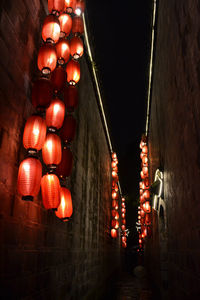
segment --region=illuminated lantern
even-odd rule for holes
[[[28,151],[30,153],[36,152],[40,150],[43,146],[45,141],[46,135],[46,123],[45,121],[42,117],[38,116],[32,116],[30,117],[29,117],[25,125],[23,136],[23,144],[24,146]]]
[[[122,245],[123,248],[126,248],[127,247],[127,243],[125,242],[123,242]]]
[[[147,228],[143,228],[145,229],[142,229],[142,232],[141,237],[144,238],[147,236]]]
[[[148,213],[147,214],[151,212],[151,206],[149,201],[147,201],[143,204],[143,208],[144,212]]]
[[[76,2],[76,0],[65,0],[65,9],[64,10],[69,13],[72,13],[75,8]]]
[[[73,112],[76,107],[77,107],[78,103],[78,90],[76,86],[69,85],[71,86],[65,86],[64,91],[64,104],[65,102],[67,112]]]
[[[119,219],[119,214],[116,210],[115,218],[114,216],[115,220],[117,220]]]
[[[64,120],[63,125],[60,131],[60,137],[63,141],[66,144],[72,142],[74,139],[76,131],[76,119],[72,116],[74,115],[67,115]]]
[[[117,158],[117,156],[115,152],[112,152],[112,156],[111,154],[113,160],[116,160]]]
[[[58,43],[56,45],[56,49],[58,64],[62,65],[68,62],[68,61],[70,57],[70,47],[69,42],[65,39],[60,39]]]
[[[70,52],[71,56],[75,59],[79,59],[83,54],[84,49],[83,46],[83,42],[81,38],[77,36],[74,36],[70,41]]]
[[[117,172],[116,171],[112,171],[112,177],[115,179],[117,179],[118,175],[117,177]]]
[[[142,170],[143,174],[146,176],[148,176],[148,167],[143,167]]]
[[[126,205],[123,201],[121,205],[124,209],[126,206]]]
[[[149,199],[150,198],[150,194],[149,190],[145,190],[143,194],[143,195],[145,199]]]
[[[140,173],[141,178],[144,179],[146,178],[146,176],[143,172],[142,170]]]
[[[73,212],[73,210],[71,194],[70,190],[64,187],[61,187],[60,190],[60,205],[58,207],[57,211],[55,212],[56,216],[64,221],[68,221],[71,216]]]
[[[56,68],[57,59],[56,48],[51,44],[43,44],[40,48],[38,54],[37,64],[39,69],[44,75],[48,74]]]
[[[118,233],[116,229],[112,228],[114,229],[111,229],[111,237],[113,238],[117,238]]]
[[[76,0],[75,10],[74,13],[79,16],[84,12],[85,8],[85,1],[83,0]]]
[[[118,199],[118,193],[116,191],[112,191],[112,199]]]
[[[139,241],[140,245],[142,243],[142,239],[140,237]]]
[[[122,198],[122,202],[125,202],[125,198],[123,196]]]
[[[115,168],[117,165],[115,161],[112,161],[111,166],[113,168]]]
[[[145,153],[141,152],[140,155],[141,160],[143,157],[143,156],[147,155]]]
[[[60,24],[58,18],[54,15],[50,14],[52,15],[49,15],[45,18],[42,29],[42,37],[44,41],[44,42],[48,42],[57,43],[59,39],[60,35]]]
[[[145,219],[145,224],[147,225],[151,225],[151,215],[150,214],[146,214]]]
[[[83,34],[84,30],[84,26],[83,21],[81,16],[75,16],[72,21],[72,33],[75,35],[79,35]]]
[[[42,149],[42,157],[45,164],[51,169],[56,168],[56,166],[60,163],[62,156],[61,142],[60,138],[56,134],[50,133],[48,135],[47,133],[46,139],[44,145]]]
[[[54,174],[47,174],[42,177],[41,184],[42,198],[45,209],[50,209],[54,211],[57,210],[58,207],[60,203],[60,183],[58,177]]]
[[[115,171],[118,172],[118,167],[117,166],[112,168],[114,172]]]
[[[141,209],[140,214],[141,218],[144,218],[145,217],[145,213],[143,209]]]
[[[118,202],[116,202],[116,204],[114,208],[116,209],[114,210],[118,210],[119,206],[118,207]]]
[[[122,213],[121,216],[123,218],[125,218],[125,213]]]
[[[60,38],[66,37],[70,34],[72,27],[72,19],[70,15],[65,13],[64,13],[59,16],[60,28]]]
[[[111,213],[112,217],[115,218],[117,211],[116,210],[112,210]]]
[[[70,85],[74,85],[77,84],[80,79],[80,66],[79,62],[72,60],[70,61],[69,61],[66,67],[67,77],[67,81]]]
[[[64,68],[59,65],[59,66],[55,68],[56,69],[52,72],[51,76],[51,80],[52,86],[55,92],[57,92],[63,89],[64,85],[67,80],[67,74]]]
[[[64,10],[65,2],[65,0],[48,0],[48,9],[50,13],[58,15]]]
[[[57,166],[56,173],[60,178],[65,178],[71,175],[73,164],[73,157],[72,153],[69,148],[65,147],[64,146],[62,153],[62,159],[59,165]]]
[[[55,99],[53,99],[49,107],[46,112],[46,123],[50,130],[54,132],[62,126],[65,114],[65,106],[63,102],[57,98]]]
[[[112,189],[116,191],[117,193],[119,189],[118,190],[118,186],[116,182],[114,181],[112,181]]]
[[[141,186],[144,191],[145,189],[149,189],[149,180],[146,178],[142,181]]]
[[[126,225],[126,219],[123,218],[122,220],[122,224]]]
[[[112,220],[111,225],[112,228],[118,229],[119,227],[119,222],[116,220]]]
[[[141,189],[139,191],[141,197],[143,194],[143,189]]]
[[[124,225],[121,226],[122,231],[126,230],[126,226]]]
[[[19,166],[18,177],[17,185],[19,194],[22,195],[22,199],[25,200],[33,201],[33,197],[37,196],[39,192],[40,188],[40,184],[42,175],[42,166],[39,160],[36,158],[29,157],[29,158],[24,159]]]
[[[126,213],[126,209],[124,208],[121,209],[122,213]]]
[[[148,165],[148,160],[147,155],[144,155],[142,158],[142,163],[146,165],[147,163]]]
[[[145,144],[142,149],[142,152],[143,154],[147,154],[148,152],[148,148]]]
[[[43,110],[49,106],[53,96],[53,90],[51,82],[47,79],[45,78],[41,78],[34,83],[32,90],[32,105],[36,108],[40,110]]]
[[[122,242],[126,242],[127,240],[128,239],[124,236],[122,236]]]
[[[117,206],[118,206],[118,201],[114,200],[112,200],[112,206],[113,208]]]

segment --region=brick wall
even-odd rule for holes
[[[82,76],[79,86],[79,106],[75,114],[78,125],[76,137],[72,147],[74,158],[74,165],[73,172],[68,182],[72,195],[74,211],[71,222],[63,223],[52,213],[47,212],[43,207],[40,194],[32,203],[22,201],[17,192],[16,186],[18,167],[25,154],[22,144],[22,135],[25,122],[33,111],[30,100],[30,94],[31,82],[36,78],[38,73],[36,65],[37,54],[41,40],[41,25],[46,13],[47,1],[34,0],[30,1],[25,0],[13,1],[7,0],[0,3],[0,76],[1,80],[0,89],[0,117],[1,121],[0,132],[0,160],[1,164],[0,181],[0,285],[0,292],[3,299],[85,299],[94,299],[95,292],[99,293],[103,283],[117,266],[119,259],[119,241],[112,241],[109,234],[110,228],[111,183],[110,156],[95,96],[94,90],[86,61],[82,58],[81,65]]]
[[[165,290],[164,299],[195,299],[200,295],[200,224],[199,211],[200,207],[199,196],[200,168],[199,152],[200,148],[200,71],[200,1],[195,0],[183,1],[165,1],[159,1],[156,51],[154,68],[153,87],[149,140],[151,171],[151,179],[153,180],[156,169],[161,166],[164,170],[164,196],[167,234],[167,251],[168,287],[161,285],[161,289]],[[157,255],[161,259],[158,248],[162,249],[162,244],[157,245],[152,238],[148,255],[155,261]]]

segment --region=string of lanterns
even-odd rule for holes
[[[122,201],[121,206],[122,206],[121,211],[121,218],[122,226],[121,224],[122,236],[121,238],[122,242],[122,247],[125,248],[127,247],[127,240],[126,225],[126,208],[125,199],[126,198],[122,197]]]
[[[41,32],[43,43],[38,52],[37,65],[40,72],[40,78],[33,84],[31,101],[36,113],[27,119],[25,126],[23,136],[23,145],[26,150],[26,158],[20,163],[18,174],[18,191],[24,200],[33,201],[33,198],[37,196],[41,188],[43,205],[45,209],[55,211],[56,216],[64,221],[68,220],[71,216],[73,211],[71,193],[66,187],[65,179],[71,175],[73,164],[73,157],[70,146],[75,136],[76,128],[76,119],[72,115],[78,104],[78,93],[77,84],[80,79],[80,68],[79,59],[83,54],[84,48],[81,35],[83,34],[84,30],[83,20],[81,15],[85,8],[85,4],[83,0],[48,0],[48,9],[50,14],[44,20]],[[40,153],[42,149],[42,153],[43,169],[40,160]],[[42,177],[42,168],[45,174]]]
[[[138,228],[139,234],[139,251],[143,249],[145,241],[145,239],[149,234],[150,236],[151,227],[150,229],[151,223],[151,211],[149,183],[149,179],[148,160],[148,154],[147,137],[143,134],[140,144],[141,154],[140,152],[141,164],[141,169],[142,169],[140,173],[141,180],[139,184],[140,201],[140,205],[138,208],[138,223],[136,223],[140,226]]]

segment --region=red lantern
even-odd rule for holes
[[[67,13],[72,13],[75,8],[76,2],[76,0],[65,0],[65,11],[69,12]]]
[[[115,152],[112,152],[112,156],[111,154],[113,160],[115,161],[117,158],[117,156]]]
[[[111,162],[111,167],[114,168],[117,166],[116,162],[114,161]]]
[[[123,248],[126,248],[127,247],[127,243],[125,242],[123,242],[122,245]]]
[[[85,8],[85,4],[84,0],[77,0],[76,2],[75,9],[74,13],[79,16],[84,12]]]
[[[56,168],[56,164],[57,165],[60,163],[62,156],[61,141],[59,137],[55,134],[49,133],[48,135],[47,133],[46,139],[44,145],[42,149],[42,155],[44,163],[50,168]]]
[[[54,15],[50,14],[52,15],[49,15],[45,18],[42,29],[42,37],[45,43],[46,42],[50,42],[57,43],[58,39],[59,41],[60,33],[60,24],[58,18]]]
[[[60,178],[65,178],[71,175],[73,164],[73,157],[72,153],[69,148],[65,147],[64,148],[62,152],[62,159],[59,165],[57,166],[56,173]]]
[[[64,102],[66,106],[67,111],[69,112],[73,112],[76,107],[77,107],[78,103],[78,90],[76,86],[75,86],[69,85],[71,86],[65,86],[64,91]]]
[[[66,37],[70,34],[72,27],[72,19],[70,15],[65,13],[64,13],[59,16],[60,28],[60,38]]]
[[[122,236],[122,242],[126,242],[127,240],[128,239],[124,236]]]
[[[143,190],[148,189],[149,189],[149,182],[148,178],[146,178],[142,181],[141,186],[141,187]]]
[[[141,209],[140,214],[141,218],[144,218],[145,217],[145,213],[143,209]]]
[[[36,152],[40,150],[42,148],[45,141],[46,135],[46,123],[44,119],[42,117],[38,116],[31,116],[27,121],[24,129],[23,138],[23,144],[26,149],[31,153],[32,152]]]
[[[147,201],[143,204],[143,208],[144,212],[148,213],[147,214],[151,212],[151,206],[149,201]]]
[[[48,0],[48,9],[50,13],[58,15],[64,10],[65,2],[65,0]]]
[[[122,213],[126,213],[126,209],[124,208],[121,209]]]
[[[76,129],[76,119],[71,115],[67,115],[64,120],[63,125],[60,131],[60,136],[61,138],[66,144],[69,143],[74,140]]]
[[[55,212],[56,216],[64,221],[69,220],[73,212],[73,210],[71,194],[70,190],[64,187],[61,187],[60,190],[60,205],[58,207],[57,211]]]
[[[147,225],[151,225],[151,215],[150,214],[146,214],[145,219],[145,224]]]
[[[148,165],[148,159],[147,155],[144,155],[142,158],[142,163],[146,165],[147,163]]]
[[[118,229],[119,227],[119,222],[116,220],[112,220],[111,223],[111,227],[115,228],[113,229]]]
[[[47,174],[42,177],[41,184],[42,198],[45,209],[50,209],[54,211],[56,211],[60,203],[60,183],[58,177],[54,174]]]
[[[79,59],[83,54],[84,49],[83,46],[83,42],[81,38],[77,36],[74,36],[70,41],[70,52],[71,56],[75,59]]]
[[[142,170],[143,174],[146,176],[148,176],[148,167],[143,167]]]
[[[69,42],[65,39],[60,39],[58,43],[56,45],[56,50],[57,54],[58,64],[62,65],[68,62],[68,61],[70,57],[70,47]]]
[[[52,130],[50,131],[56,131],[57,128],[58,130],[62,126],[65,114],[65,106],[63,102],[57,98],[53,100],[52,101],[49,107],[46,112],[46,122],[47,126]]]
[[[51,81],[53,88],[56,92],[63,89],[64,85],[67,80],[67,74],[64,68],[59,65],[59,66],[55,68],[55,69],[52,73],[51,77]]]
[[[115,179],[117,179],[118,175],[117,177],[117,172],[116,171],[112,171],[112,177]]]
[[[142,149],[142,152],[143,154],[147,154],[148,152],[148,148],[145,144]]]
[[[140,173],[141,178],[144,179],[146,178],[146,176],[143,172],[142,170]]]
[[[40,49],[38,54],[38,58],[37,62],[39,70],[44,74],[48,74],[56,68],[57,59],[56,48],[51,44],[43,44]]]
[[[123,196],[122,198],[122,202],[125,202],[125,198]]]
[[[114,219],[117,220],[119,219],[119,214],[116,210],[116,213]]]
[[[125,201],[124,203],[123,201],[121,205],[124,209],[126,206]]]
[[[116,229],[111,229],[111,237],[113,238],[117,238],[118,233]]]
[[[75,35],[79,35],[83,34],[84,30],[84,26],[82,17],[80,16],[75,16],[72,21],[72,33]]]
[[[36,158],[29,157],[29,158],[24,159],[21,163],[19,167],[18,176],[18,183],[17,181],[18,188],[18,192],[22,195],[22,199],[24,200],[28,200],[32,201],[34,197],[38,195],[40,189],[40,185],[42,174],[42,166],[39,160]]]
[[[125,231],[126,230],[126,226],[124,225],[121,226],[122,231]]]
[[[122,213],[121,216],[123,218],[125,218],[125,213]]]
[[[80,64],[76,61],[73,60],[69,61],[69,62],[66,67],[67,77],[67,81],[70,85],[74,85],[77,84],[80,79]]]
[[[53,89],[50,80],[49,80],[45,78],[41,78],[34,83],[32,90],[32,102],[33,106],[40,110],[43,110],[49,106],[53,96]]]
[[[117,205],[118,208],[118,201],[114,200],[112,200],[112,206],[114,209]]]
[[[116,191],[112,191],[112,199],[118,199],[118,193]]]
[[[150,194],[149,190],[145,190],[143,194],[143,195],[146,200],[150,198]]]
[[[122,224],[126,225],[126,219],[122,219]]]

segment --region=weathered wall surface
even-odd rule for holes
[[[200,164],[199,156],[200,146],[200,33],[200,1],[195,0],[185,1],[165,1],[159,1],[156,51],[154,69],[153,88],[149,139],[151,170],[151,179],[153,180],[156,169],[160,167],[164,168],[164,200],[166,207],[165,211],[167,234],[167,259],[166,270],[168,267],[168,289],[166,284],[161,287],[170,293],[167,299],[188,299],[197,298],[200,294],[200,222],[199,214],[200,204],[199,198]],[[158,253],[157,244],[152,240],[148,255],[156,261]],[[164,247],[161,242],[160,248]]]
[[[0,76],[1,80],[0,89],[0,161],[1,165],[0,182],[0,290],[5,299],[82,299],[98,285],[97,293],[101,289],[100,284],[112,271],[117,266],[119,255],[119,242],[112,242],[110,236],[111,175],[110,164],[110,157],[98,109],[91,79],[85,59],[81,60],[81,80],[79,86],[79,106],[75,114],[78,125],[76,136],[72,146],[74,161],[73,173],[68,181],[72,194],[74,212],[70,222],[64,223],[43,208],[40,195],[31,204],[21,200],[16,188],[18,167],[25,154],[22,144],[22,135],[25,122],[33,111],[30,100],[30,84],[37,75],[36,59],[41,39],[41,25],[45,15],[45,7],[48,1],[9,1],[1,1],[0,8]],[[95,296],[90,296],[92,300]]]

